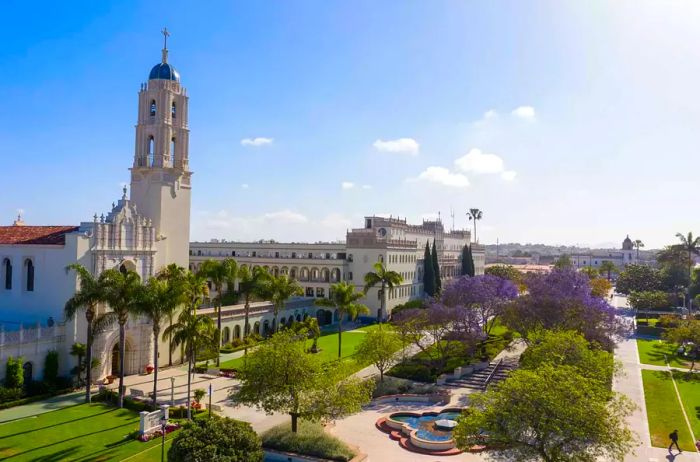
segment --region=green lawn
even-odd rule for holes
[[[675,347],[671,344],[663,340],[637,339],[637,344],[639,355],[640,363],[645,364],[665,366],[667,357],[670,366],[680,368],[689,368],[689,363],[684,359],[678,358],[675,353]]]
[[[694,452],[695,448],[687,426],[671,380],[671,376],[669,372],[660,371],[642,370],[642,375],[647,413],[652,445],[656,447],[667,447],[670,443],[668,436],[675,428],[679,431],[679,444],[682,450]]]
[[[61,461],[119,461],[127,459],[131,461],[152,461],[160,460],[159,440],[142,443],[131,438],[130,434],[139,428],[139,417],[137,413],[124,409],[118,409],[101,404],[80,404],[32,417],[5,423],[0,425],[0,460],[56,462]],[[170,439],[175,436],[176,432],[169,435]]]
[[[687,415],[696,438],[700,438],[700,377],[696,374],[689,375],[683,372],[675,372],[674,377]]]
[[[366,332],[377,330],[380,326],[376,324],[348,331],[343,331],[342,336],[342,344],[341,357],[347,361],[352,361],[351,370],[358,370],[368,365],[366,364],[358,364],[353,361],[351,357],[355,354],[355,350],[362,340]],[[318,355],[325,362],[335,361],[338,357],[338,336],[337,331],[334,333],[329,333],[320,337],[317,344],[320,351]],[[240,357],[221,363],[220,368],[226,368],[239,369],[244,365],[244,358]],[[308,340],[307,344],[310,349],[312,344],[312,340]]]

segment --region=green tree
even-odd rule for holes
[[[635,239],[637,240],[633,241],[634,246],[636,249],[636,260],[639,261],[639,254],[640,248],[642,248],[644,247],[644,243],[639,239]]]
[[[279,312],[284,309],[286,302],[293,296],[299,296],[304,294],[303,290],[297,281],[291,278],[287,275],[282,275],[275,277],[270,277],[267,282],[267,287],[265,291],[268,293],[273,305],[275,333],[279,330],[278,319]]]
[[[442,286],[441,285],[441,276],[439,263],[437,251],[436,246],[436,241],[434,238],[432,247],[431,262],[432,262],[435,281],[435,291],[438,295],[441,291]]]
[[[599,382],[605,390],[610,390],[613,375],[620,370],[619,365],[615,362],[612,354],[587,341],[581,334],[575,331],[558,331],[544,330],[531,335],[530,344],[521,357],[520,366],[525,369],[535,370],[544,364],[550,364],[556,367],[567,366],[574,368],[578,374],[590,380]]]
[[[186,354],[188,362],[187,405],[187,418],[191,420],[191,386],[193,366],[195,364],[197,351],[209,348],[216,348],[217,344],[218,335],[214,321],[206,315],[197,315],[196,310],[188,309],[181,312],[176,323],[168,327],[164,332],[164,337],[172,333],[173,344],[171,348],[176,348],[182,346]]]
[[[663,336],[667,340],[685,349],[687,355],[692,361],[688,374],[692,373],[696,362],[700,353],[700,321],[696,320],[682,320],[677,327],[671,328],[667,328]]]
[[[11,356],[7,358],[5,375],[4,386],[9,389],[22,389],[24,385],[23,362],[23,357],[12,358]]]
[[[598,270],[590,266],[586,266],[588,267],[584,267],[579,270],[580,272],[587,275],[591,280],[597,277],[599,274]]]
[[[318,352],[317,341],[321,334],[321,331],[318,322],[317,318],[313,317],[308,317],[300,322],[294,322],[292,326],[292,330],[300,335],[303,332],[307,337],[312,339],[312,346],[310,350],[313,354]]]
[[[365,274],[364,281],[364,292],[366,293],[373,287],[380,285],[380,312],[378,316],[378,322],[383,322],[386,317],[386,295],[387,289],[390,290],[399,285],[403,282],[403,278],[397,271],[388,270],[382,262],[378,262],[373,265],[374,270]]]
[[[563,254],[565,255],[560,255],[554,262],[554,267],[559,269],[568,268],[573,266],[573,263],[569,255]]]
[[[433,263],[431,254],[430,249],[429,241],[426,241],[426,245],[424,253],[423,264],[423,284],[424,292],[431,297],[434,297],[436,293],[436,283]]]
[[[469,246],[465,244],[462,249],[461,254],[460,263],[461,261],[461,269],[460,274],[464,276],[471,276],[470,272],[469,251]]]
[[[694,237],[692,232],[688,232],[686,236],[681,233],[677,233],[676,236],[680,242],[677,247],[687,253],[687,268],[688,280],[692,279],[693,256],[697,256],[700,255],[700,237]]]
[[[92,352],[94,341],[96,331],[100,330],[98,325],[102,325],[107,318],[102,317],[101,322],[97,323],[97,306],[106,300],[106,290],[104,277],[96,278],[83,266],[76,263],[67,266],[66,271],[75,271],[77,275],[79,283],[79,290],[65,303],[64,310],[64,315],[67,320],[72,320],[80,309],[84,309],[86,322],[86,350],[85,354],[86,358],[86,391],[85,402],[91,403],[92,366]]]
[[[228,258],[221,261],[212,260],[208,260],[203,263],[199,271],[204,276],[211,280],[216,292],[216,296],[214,300],[215,304],[215,308],[217,315],[217,331],[221,333],[222,314],[221,316],[222,299],[224,295],[224,283],[229,287],[234,287],[238,269],[237,263],[234,259]],[[216,366],[220,366],[220,357],[217,347]],[[220,338],[219,340],[219,348],[221,345]]]
[[[249,423],[239,421],[228,418],[214,416],[210,419],[203,419],[187,423],[183,429],[177,433],[167,455],[168,462],[189,462],[198,461],[221,462],[262,462],[264,457],[261,440]]]
[[[275,334],[272,338],[255,349],[249,356],[247,363],[239,373],[240,386],[237,392],[233,392],[232,397],[236,402],[254,406],[268,413],[278,412],[290,414],[292,432],[296,432],[299,418],[313,421],[322,420],[334,420],[361,410],[361,406],[368,403],[371,399],[372,387],[371,382],[364,382],[353,376],[347,377],[343,367],[339,365],[326,369],[320,358],[316,355],[305,353],[305,340],[290,330],[285,330]]]
[[[125,326],[130,315],[139,313],[137,304],[141,283],[140,277],[135,271],[131,270],[121,271],[117,269],[109,269],[102,273],[101,277],[105,285],[105,298],[112,310],[111,312],[106,314],[109,323],[117,322],[119,326],[119,383],[118,404],[120,408],[123,407],[124,396],[125,392],[124,382],[125,368],[124,370],[125,352]]]
[[[75,356],[77,359],[77,363],[76,367],[72,371],[76,376],[78,386],[82,386],[82,372],[86,365],[84,358],[86,354],[86,344],[78,342],[76,342],[71,345],[70,353],[71,356]]]
[[[315,304],[319,306],[334,308],[338,311],[338,360],[342,357],[341,353],[342,339],[342,323],[346,315],[352,320],[356,319],[359,314],[368,314],[369,310],[367,306],[357,301],[365,296],[364,292],[355,292],[355,286],[346,282],[339,282],[331,285],[329,298],[316,299]]]
[[[470,395],[470,407],[459,420],[454,435],[457,446],[462,449],[467,449],[475,444],[483,444],[484,435],[488,435],[488,442],[493,451],[506,460],[558,462],[592,462],[601,459],[622,461],[635,445],[633,434],[626,425],[625,419],[635,407],[625,396],[605,390],[596,382],[583,377],[572,366],[556,366],[545,362],[535,370],[523,369],[512,372],[505,381],[485,392]]]
[[[44,364],[44,371],[43,378],[44,382],[48,384],[52,387],[54,386],[58,378],[59,368],[59,355],[57,350],[51,350],[46,353]]]
[[[239,292],[244,298],[244,328],[243,337],[245,338],[250,334],[249,313],[251,299],[265,294],[268,286],[267,284],[270,277],[269,273],[264,269],[260,267],[255,267],[251,269],[247,266],[243,266],[239,271]],[[244,355],[247,355],[247,342],[244,351]]]
[[[624,270],[619,275],[616,282],[616,291],[620,293],[627,294],[634,292],[651,291],[662,289],[661,275],[659,270],[645,265],[631,264],[626,266]]]
[[[187,270],[181,266],[180,266],[175,263],[171,263],[160,270],[156,276],[159,279],[167,280],[170,283],[176,283],[185,285],[187,276]],[[172,338],[168,337],[168,365],[173,366],[172,355],[173,352],[172,347]],[[168,325],[172,326],[176,319],[179,312],[175,311],[167,314],[168,320]]]
[[[607,260],[603,260],[600,265],[599,270],[601,275],[604,274],[606,275],[608,281],[612,280],[611,279],[612,274],[617,272],[617,268],[615,264],[611,261]]]
[[[508,279],[518,286],[520,292],[524,292],[525,288],[524,284],[525,276],[520,270],[511,265],[499,264],[489,266],[485,270],[485,274],[497,276],[504,279]]]
[[[656,290],[652,291],[641,291],[639,292],[635,291],[630,293],[628,299],[630,306],[638,311],[650,311],[668,309],[671,305],[672,301],[668,293],[663,291]]]
[[[612,288],[612,285],[610,281],[604,278],[600,277],[594,277],[590,282],[591,290],[591,294],[596,297],[603,298],[607,297],[609,292]]]
[[[389,327],[379,330],[371,331],[365,334],[362,341],[358,346],[355,353],[355,358],[360,362],[373,364],[380,371],[380,382],[383,382],[384,372],[393,366],[397,361],[399,356],[398,351],[402,345],[401,340],[395,331]]]
[[[185,293],[185,287],[181,279],[170,280],[157,278],[150,278],[146,284],[142,286],[137,296],[136,305],[136,309],[139,314],[147,318],[151,323],[154,343],[153,362],[154,367],[153,378],[153,390],[152,394],[153,406],[157,407],[157,387],[159,367],[159,341],[163,322],[173,314],[177,312],[178,308],[186,302]]]
[[[469,220],[472,221],[473,219],[474,237],[473,242],[478,242],[477,235],[477,221],[481,220],[483,216],[483,212],[477,208],[470,208],[467,214]]]

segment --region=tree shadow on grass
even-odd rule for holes
[[[32,433],[59,426],[76,422],[88,419],[102,415],[119,410],[120,409],[108,409],[102,412],[95,414],[88,415],[70,420],[60,422],[42,427],[33,428],[20,432],[0,436],[0,440],[29,433]]]
[[[67,448],[48,455],[36,457],[37,458],[30,459],[35,462],[56,462],[68,460],[76,460],[73,456],[78,450],[80,446],[72,446],[74,447]]]

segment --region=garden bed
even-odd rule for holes
[[[323,426],[317,423],[303,421],[299,420],[298,425],[298,430],[296,434],[291,432],[291,423],[287,422],[272,428],[262,435],[263,448],[307,456],[318,457],[334,461],[347,462],[355,458],[355,453],[344,443],[335,437],[325,432]]]

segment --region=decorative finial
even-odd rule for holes
[[[103,223],[104,223],[104,218],[105,220],[104,214],[105,213],[101,214],[100,218],[100,222]]]
[[[94,217],[94,222],[97,222],[98,218],[98,216],[95,212],[93,219]]]
[[[163,28],[161,32],[163,34],[164,38],[164,44],[162,52],[162,61],[163,63],[167,63],[167,53],[168,55],[167,46],[167,39],[170,35],[169,30],[168,32],[167,28]]]
[[[113,201],[112,203],[112,209],[116,208],[115,207],[115,203]]]
[[[123,193],[122,200],[126,200],[127,198],[127,187],[125,184],[123,187]]]

